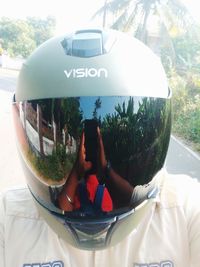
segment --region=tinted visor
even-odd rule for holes
[[[171,126],[170,99],[139,97],[110,97],[79,97],[56,99],[46,99],[25,101],[13,104],[13,112],[19,148],[23,159],[27,179],[30,189],[37,201],[52,212],[68,215],[68,218],[89,217],[93,218],[112,217],[112,214],[120,214],[133,208],[135,204],[132,200],[134,186],[147,184],[152,178],[163,166],[168,147]]]

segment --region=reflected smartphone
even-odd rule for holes
[[[97,161],[97,151],[98,147],[97,132],[98,123],[96,120],[92,119],[86,119],[84,123],[85,141],[86,157],[86,161],[91,161],[94,170],[96,169]]]

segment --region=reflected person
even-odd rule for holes
[[[93,203],[99,187],[100,185],[104,187],[103,194],[104,194],[101,205],[103,211],[111,211],[113,207],[117,209],[117,205],[121,205],[129,203],[133,192],[133,188],[126,180],[116,173],[109,163],[106,159],[103,142],[99,127],[97,129],[97,134],[98,148],[96,152],[97,154],[97,169],[96,173],[91,172],[92,167],[92,163],[90,161],[86,161],[85,136],[84,131],[82,132],[79,149],[78,156],[73,168],[60,194],[59,194],[57,202],[59,207],[63,210],[68,211],[80,208],[81,204],[81,199],[82,191],[80,192],[85,184],[86,186],[86,193],[89,201]],[[102,179],[106,186],[100,184]],[[119,200],[119,195],[123,197],[120,199]],[[82,199],[83,203],[87,200]],[[119,202],[123,199],[122,203]]]

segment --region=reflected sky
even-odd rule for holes
[[[127,108],[129,97],[125,96],[114,96],[112,97],[80,97],[80,109],[84,111],[83,115],[83,119],[91,119],[94,117],[93,114],[95,106],[95,103],[99,98],[101,102],[101,108],[97,110],[97,114],[98,118],[100,115],[102,118],[106,115],[111,114],[113,114],[114,108],[115,107],[119,105],[120,105],[121,107],[124,102]],[[134,111],[135,113],[138,108],[138,102],[143,98],[139,97],[134,97],[135,100],[138,99],[138,101],[135,101]]]

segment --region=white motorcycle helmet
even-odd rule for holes
[[[62,238],[72,245],[78,248],[92,250],[101,249],[117,244],[139,225],[153,204],[158,193],[158,189],[155,184],[150,183],[163,167],[168,147],[171,128],[171,101],[165,73],[159,59],[153,52],[138,40],[126,34],[110,30],[89,29],[78,31],[65,36],[52,38],[39,47],[28,59],[21,69],[13,102],[13,114],[19,150],[28,186],[42,215],[53,230]],[[146,185],[145,193],[140,197],[135,198],[137,187]]]

